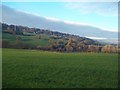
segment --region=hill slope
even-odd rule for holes
[[[8,42],[5,41],[7,41],[14,45],[18,43],[20,43],[17,45],[22,46],[21,43],[28,45],[32,48],[39,47],[49,47],[51,45],[55,45],[53,44],[59,45],[57,44],[61,45],[58,47],[65,47],[68,43],[69,42],[76,44],[74,46],[74,47],[78,47],[76,46],[80,43],[86,45],[97,45],[98,43],[98,42],[88,38],[82,37],[75,35],[64,33],[57,32],[48,30],[35,28],[31,28],[23,26],[19,26],[13,25],[2,24],[3,40],[4,42],[3,43],[4,45],[3,46],[8,44],[4,44]],[[70,40],[71,38],[71,41]]]

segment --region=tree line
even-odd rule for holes
[[[113,45],[106,45],[102,46],[98,45],[87,45],[83,43],[80,42],[78,43],[70,38],[66,43],[62,40],[55,42],[54,42],[49,45],[45,47],[39,46],[41,45],[34,46],[30,44],[26,43],[21,43],[20,40],[21,38],[18,36],[16,36],[16,42],[17,43],[13,44],[8,41],[3,40],[2,43],[2,47],[5,48],[15,48],[26,49],[30,49],[43,50],[50,51],[65,52],[92,52],[101,53],[99,52],[108,53],[120,53],[120,47],[116,45],[117,46]]]

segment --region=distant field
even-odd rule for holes
[[[36,36],[27,36],[19,35],[21,39],[20,42],[24,44],[29,44],[33,46],[39,46],[37,45],[44,46],[48,46],[50,44],[48,40],[49,40],[49,37],[46,35],[41,35],[42,38],[41,39],[37,39]],[[2,36],[3,40],[9,41],[11,44],[15,44],[16,42],[16,35],[6,33],[2,33],[3,38]]]
[[[42,51],[31,50],[13,49],[3,49],[3,57],[2,61],[3,65],[3,71],[2,76],[3,88],[18,88],[16,87],[23,88],[71,88],[116,88],[118,84],[118,58],[117,54],[112,54],[92,53],[61,53]]]

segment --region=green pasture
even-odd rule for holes
[[[3,88],[114,88],[118,87],[118,56],[117,54],[113,54],[93,53],[62,53],[54,52],[42,51],[32,50],[14,49],[3,49],[2,52],[2,84]]]

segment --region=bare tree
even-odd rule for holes
[[[114,46],[110,45],[105,45],[102,49],[101,51],[107,53],[117,53],[118,52],[118,48]]]
[[[21,39],[21,37],[20,36],[16,36],[16,44],[20,44],[19,43]]]
[[[67,44],[65,47],[67,52],[72,52],[73,51],[73,47],[71,46],[72,42],[72,39],[70,37]]]

